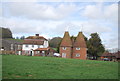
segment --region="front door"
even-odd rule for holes
[[[30,56],[32,56],[32,51],[30,51]]]

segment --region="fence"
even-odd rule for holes
[[[14,51],[0,51],[0,54],[4,55],[9,54],[16,54],[16,52]]]

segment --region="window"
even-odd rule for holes
[[[42,53],[45,53],[45,51],[42,51]]]
[[[80,54],[76,54],[76,57],[80,57]]]
[[[64,50],[68,49],[66,47],[62,47],[63,51]]]
[[[11,49],[13,49],[13,44],[11,44]]]
[[[40,48],[40,45],[38,45],[38,48]]]
[[[38,55],[40,52],[41,51],[37,51]]]
[[[34,48],[34,45],[31,46]]]
[[[18,49],[21,49],[21,45],[18,45]]]
[[[26,46],[27,47],[28,47],[27,43]]]
[[[77,46],[76,50],[80,50],[79,46],[78,48]]]
[[[62,53],[62,58],[66,58],[66,53]]]
[[[29,50],[28,52],[26,49],[25,54],[29,54]]]

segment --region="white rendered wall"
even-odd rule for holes
[[[44,41],[44,48],[47,48],[49,46],[48,41]]]
[[[28,47],[26,47],[26,44],[23,44],[23,49],[21,50],[29,50],[33,49],[34,50],[38,48],[38,47],[38,45],[34,45],[34,47],[31,46],[33,45],[28,45]],[[42,48],[43,48],[43,45],[40,45],[39,47]]]

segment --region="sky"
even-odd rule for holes
[[[78,32],[82,31],[85,36],[89,39],[91,33],[98,33],[102,41],[102,43],[105,47],[107,49],[114,48],[118,48],[118,3],[116,2],[103,2],[105,1],[99,2],[90,2],[84,1],[86,2],[74,1],[69,1],[71,2],[65,1],[67,2],[62,1],[54,2],[56,1],[51,2],[47,1],[41,2],[37,0],[27,1],[25,3],[25,0],[20,1],[18,0],[17,2],[13,0],[14,1],[9,2],[6,0],[4,0],[0,6],[0,10],[2,14],[1,16],[0,14],[0,20],[3,22],[0,22],[0,26],[10,28],[13,34],[13,37],[16,37],[25,36],[25,37],[33,35],[38,34],[47,38],[59,37],[63,37],[65,31],[69,31],[69,33],[72,37],[72,35],[77,36]]]

